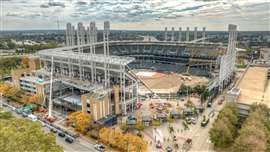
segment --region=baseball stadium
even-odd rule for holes
[[[185,40],[182,39],[182,30],[176,34],[172,31],[169,38],[166,29],[164,33],[164,41],[148,39],[140,41],[110,41],[110,22],[104,22],[103,41],[97,42],[97,29],[95,22],[91,22],[89,27],[85,28],[83,24],[79,23],[77,29],[69,23],[67,24],[66,37],[66,46],[59,48],[43,50],[36,54],[40,57],[41,63],[45,67],[36,73],[43,75],[38,77],[51,77],[51,83],[55,83],[54,90],[49,90],[54,94],[49,96],[54,100],[54,104],[59,104],[64,107],[66,103],[73,105],[76,105],[75,111],[80,109],[84,111],[90,112],[94,115],[94,119],[98,120],[112,114],[126,114],[135,110],[137,102],[144,96],[152,96],[165,99],[177,97],[177,92],[182,84],[191,86],[200,85],[204,85],[208,87],[209,91],[216,92],[221,90],[229,84],[234,74],[233,70],[235,57],[235,41],[237,34],[236,25],[229,25],[229,33],[228,48],[221,44],[206,42],[205,27],[201,32],[202,38],[197,38],[197,27],[193,34],[194,40],[189,40],[189,27],[185,34]]]

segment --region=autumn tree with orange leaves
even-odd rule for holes
[[[125,134],[121,131],[113,128],[102,128],[99,132],[99,137],[102,143],[109,145],[122,151],[146,152],[147,150],[147,143],[140,137],[129,133]]]
[[[41,94],[35,94],[31,96],[23,96],[22,101],[24,103],[34,103],[40,105],[41,105],[44,99],[44,96]]]
[[[91,127],[92,119],[91,115],[87,113],[84,113],[80,111],[76,112],[74,112],[68,115],[68,117],[66,123],[69,127],[70,124],[75,124],[75,129],[79,132],[84,133],[82,134],[86,134],[87,130]]]
[[[6,83],[0,83],[0,91],[3,95],[4,96],[15,101],[19,101],[20,99],[20,97],[22,93],[23,92],[19,91],[21,90],[15,87],[10,84]]]
[[[29,66],[29,57],[22,57],[21,62],[22,67],[24,68],[28,68]]]

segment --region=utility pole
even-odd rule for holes
[[[53,88],[52,90],[53,76],[53,68],[54,64],[53,60],[53,56],[52,55],[51,62],[51,70],[50,85],[50,89],[49,104],[49,112],[48,117],[51,118],[52,116],[52,105],[53,107],[52,98],[52,92]]]

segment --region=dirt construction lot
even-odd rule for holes
[[[194,76],[188,76],[180,74],[172,73],[161,73],[152,71],[148,71],[144,70],[146,71],[136,71],[134,72],[141,80],[145,82],[148,87],[152,90],[157,93],[173,93],[177,92],[182,84],[193,86],[200,84],[206,84],[208,83],[208,79],[204,77]]]

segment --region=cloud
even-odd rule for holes
[[[48,5],[52,7],[59,6],[59,7],[63,7],[64,8],[65,7],[65,3],[59,2],[49,2]]]
[[[49,8],[49,5],[47,4],[41,4],[40,7],[43,8]]]
[[[11,17],[15,17],[20,16],[20,14],[15,12],[10,12],[6,13],[6,16]]]
[[[9,24],[18,25],[12,18],[17,18],[21,17],[21,22],[30,22],[27,18],[32,19],[31,21],[33,26],[37,25],[37,23],[45,20],[49,23],[44,24],[44,26],[51,25],[49,24],[55,25],[54,20],[59,17],[63,25],[67,22],[79,22],[77,21],[88,22],[91,20],[95,20],[98,22],[102,22],[105,20],[112,20],[112,27],[118,27],[126,25],[130,25],[130,27],[144,28],[149,26],[142,26],[145,24],[161,24],[159,28],[168,23],[177,25],[182,24],[191,26],[195,24],[207,26],[215,25],[216,27],[221,28],[221,24],[226,24],[230,22],[235,23],[244,23],[254,21],[262,22],[262,18],[264,23],[260,23],[264,28],[268,28],[267,18],[269,22],[269,7],[270,3],[269,0],[50,0],[52,1],[46,0],[40,2],[40,0],[0,0],[3,1],[12,1],[12,3],[4,2],[5,10],[8,11],[6,20],[10,20]],[[250,29],[257,28],[262,28],[254,24],[246,24],[250,26]],[[220,24],[216,25],[218,21]]]
[[[75,3],[78,5],[87,5],[89,3],[85,1],[79,1]]]

